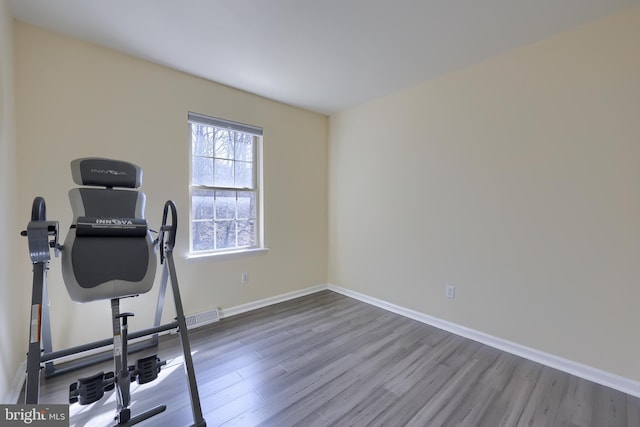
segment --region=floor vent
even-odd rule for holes
[[[193,329],[219,321],[219,310],[217,309],[207,311],[187,316],[186,317],[186,322],[188,331],[189,330]]]

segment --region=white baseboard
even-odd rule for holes
[[[267,298],[252,302],[229,308],[220,310],[220,317],[223,318],[236,315],[275,304],[304,296],[322,291],[328,289],[328,285],[320,285],[303,289]]]
[[[328,284],[326,288],[339,293],[415,320],[504,351],[536,362],[602,385],[612,388],[636,397],[640,397],[640,382],[629,379],[618,375],[531,348],[478,331],[409,309],[338,286]]]
[[[9,389],[7,394],[2,401],[3,403],[8,404],[13,404],[17,403],[23,388],[25,382],[26,376],[26,358],[20,364]]]

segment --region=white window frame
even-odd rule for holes
[[[262,128],[228,120],[212,117],[197,113],[188,112],[189,167],[189,258],[207,257],[212,256],[221,257],[247,254],[264,253],[268,250],[264,247],[264,207],[263,202],[262,149]],[[193,246],[194,228],[195,221],[193,210],[193,192],[199,190],[216,191],[253,192],[255,196],[255,244],[251,246],[204,250],[194,250]],[[220,129],[226,129],[253,135],[253,187],[227,187],[202,185],[193,183],[193,162],[194,158],[193,149],[192,131],[191,127],[193,123],[209,126]]]

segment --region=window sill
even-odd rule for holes
[[[248,256],[263,255],[267,254],[270,248],[255,248],[253,249],[244,249],[233,251],[229,251],[213,253],[191,254],[192,253],[187,254],[185,258],[188,260],[193,260],[204,259],[217,260],[230,259]]]

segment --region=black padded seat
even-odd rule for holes
[[[73,213],[73,221],[64,243],[62,253],[62,271],[65,284],[72,300],[79,302],[118,298],[141,294],[149,291],[153,285],[158,261],[152,237],[144,219],[145,197],[144,193],[134,190],[142,184],[142,168],[132,163],[101,158],[82,158],[71,162],[72,178],[77,185],[88,185],[94,187],[74,188],[68,192]]]

